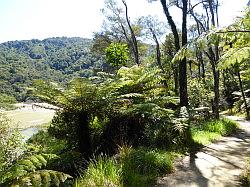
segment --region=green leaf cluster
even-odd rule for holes
[[[113,65],[114,66],[126,65],[126,63],[128,60],[128,46],[126,44],[118,43],[111,43],[106,49],[106,56],[107,62]]]

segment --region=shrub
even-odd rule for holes
[[[14,126],[9,119],[2,114],[0,112],[0,172],[4,170],[4,168],[5,168],[12,164],[12,162],[16,160],[20,155],[22,155],[25,149],[25,144],[22,140],[22,137],[18,130],[15,129]]]
[[[190,106],[195,107],[205,106],[209,106],[212,98],[211,90],[212,88],[211,80],[207,79],[206,79],[202,81],[200,79],[196,78],[193,78],[188,80],[188,91]],[[196,96],[199,95],[199,97]]]
[[[87,164],[87,161],[86,161],[81,153],[73,151],[69,151],[58,155],[58,157],[57,158],[48,162],[48,164],[47,168],[58,171],[66,173],[72,176],[77,176],[81,170],[85,169]]]
[[[122,174],[121,165],[117,163],[117,161],[113,158],[109,158],[105,156],[100,156],[90,161],[88,168],[80,178],[75,182],[75,186],[80,187],[84,186],[88,187],[103,186],[122,186],[121,184]]]
[[[123,148],[121,151],[121,159],[120,157],[122,164],[122,179],[123,183],[129,186],[145,186],[152,185],[155,181],[158,176],[164,174],[171,172],[173,169],[173,161],[174,157],[173,153],[155,149],[151,150],[148,150],[144,148],[135,149],[129,148]]]
[[[221,136],[225,136],[231,134],[236,131],[237,127],[238,129],[238,124],[235,122],[225,118],[218,120],[212,120],[204,122],[202,122],[197,126],[193,126],[191,129],[192,136],[194,141],[203,145],[208,144],[215,140],[219,139]]]
[[[99,148],[101,152],[104,152],[110,155],[117,153],[119,146],[121,146],[125,144],[127,145],[136,146],[142,145],[144,140],[145,119],[139,115],[126,115],[119,114],[112,116],[109,120],[105,125],[103,129],[103,134],[102,132],[101,140],[99,143]]]
[[[163,122],[161,123],[152,124],[147,126],[146,127],[145,133],[147,140],[147,144],[152,147],[156,147],[164,149],[170,149],[181,148],[179,147],[183,145],[183,134],[181,131],[183,128],[183,124],[181,124],[177,122],[173,123],[169,122]]]
[[[122,146],[118,155],[109,158],[105,156],[100,156],[90,161],[88,168],[79,179],[76,179],[75,186],[79,187],[84,186],[152,186],[158,176],[171,172],[173,169],[173,163],[174,155],[173,153],[155,149],[154,150],[142,148],[136,149],[130,148],[132,147]]]
[[[46,130],[40,130],[40,131],[32,136],[27,142],[31,152],[33,151],[30,149],[34,149],[35,147],[37,153],[49,153],[58,154],[64,149],[65,149],[66,144],[65,141],[57,139],[49,134]]]
[[[16,99],[12,96],[10,96],[6,94],[0,93],[0,109],[4,109],[9,110],[17,108],[12,104],[16,103]]]
[[[235,122],[225,118],[218,120],[213,120],[208,122],[203,125],[203,129],[206,131],[218,133],[221,135],[228,135],[234,132],[238,128],[238,124]]]
[[[107,62],[115,66],[125,65],[128,60],[128,46],[126,44],[118,43],[111,43],[106,49],[106,56]]]

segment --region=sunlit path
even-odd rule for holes
[[[244,168],[246,157],[250,157],[250,122],[238,117],[230,116],[228,118],[236,121],[240,124],[241,128],[233,135],[229,137],[224,137],[219,141],[209,145],[202,150],[202,151],[190,156],[185,157],[184,159],[176,164],[176,170],[174,173],[164,177],[158,180],[157,186],[164,186],[185,187],[183,186],[194,187],[221,187],[240,186],[239,177],[241,173]]]

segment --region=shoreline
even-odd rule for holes
[[[13,122],[18,130],[24,130],[30,128],[34,128],[44,126],[44,124],[49,123],[52,119],[54,117],[55,113],[58,108],[52,105],[50,105],[46,103],[18,103],[14,105],[19,108],[17,108],[17,109],[5,111],[0,111],[3,113]]]

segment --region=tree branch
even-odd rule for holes
[[[191,10],[192,12],[194,8],[200,4],[203,3],[207,2],[207,0],[206,0],[199,2],[192,6],[191,7],[188,12],[189,14]]]
[[[226,31],[218,31],[215,33],[249,33],[250,31],[250,30],[230,30]]]
[[[132,43],[134,45],[132,45],[134,53],[135,59],[135,63],[139,65],[140,64],[139,55],[138,49],[137,42],[134,32],[130,23],[130,21],[128,15],[128,8],[126,3],[125,0],[122,0],[123,3],[125,7],[126,18],[127,24],[128,24],[131,35]]]

